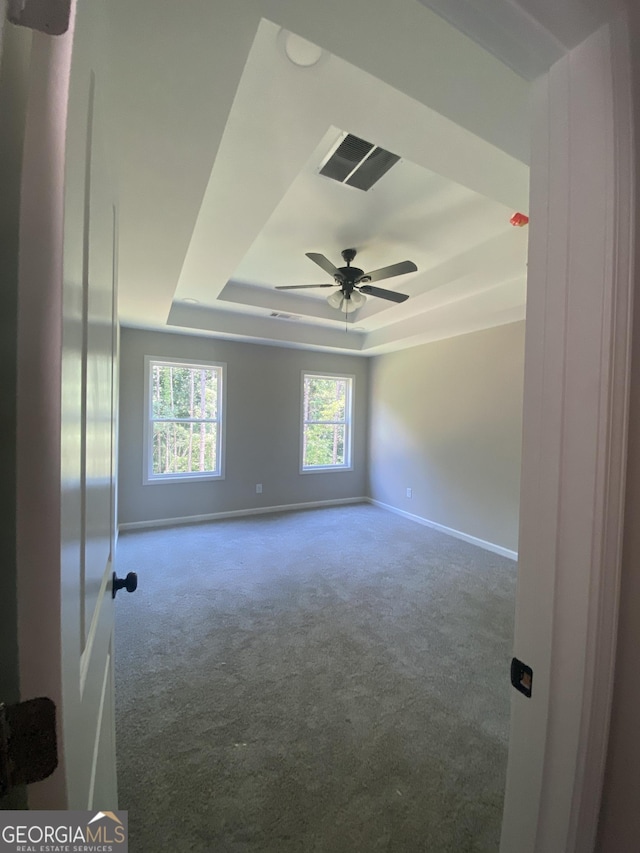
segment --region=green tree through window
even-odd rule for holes
[[[302,450],[303,470],[323,468],[349,468],[351,464],[352,377],[331,376],[308,373],[303,373],[303,423]]]
[[[223,365],[193,364],[148,360],[149,399],[149,424],[149,479],[166,478],[221,475],[221,410]]]

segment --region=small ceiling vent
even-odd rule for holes
[[[282,312],[272,311],[269,316],[273,318],[276,318],[290,320],[298,319],[300,315],[295,315]]]
[[[367,192],[401,157],[348,133],[321,167],[318,173],[337,181]]]

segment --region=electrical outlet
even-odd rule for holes
[[[256,484],[256,493],[258,494],[262,494],[262,490],[263,490],[262,484]]]
[[[412,498],[412,488],[407,488],[406,491],[406,497],[408,498]]]

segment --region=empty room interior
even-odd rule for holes
[[[638,108],[637,10],[622,0],[491,0],[481,7],[469,0],[314,0],[15,2],[0,3],[0,125],[5,351],[2,608],[0,654],[0,808],[48,813],[90,809],[101,836],[116,823],[137,850],[210,850],[240,853],[572,851],[637,849],[637,704],[638,402],[635,286]]]
[[[145,847],[170,850],[186,838],[198,849],[262,850],[319,850],[420,849],[492,851],[499,843],[509,733],[509,672],[515,596],[523,341],[522,321],[371,358],[123,329],[121,342],[120,507],[118,574],[138,573],[138,590],[116,601],[116,714],[120,807],[129,809],[131,840]],[[223,361],[227,386],[224,480],[141,484],[143,476],[145,354],[199,364]],[[300,470],[303,392],[301,374],[309,370],[335,394],[336,377],[349,378],[353,391],[351,470]],[[306,445],[312,467],[314,450],[330,463],[333,446],[316,448]],[[198,441],[191,456],[199,465]]]
[[[494,851],[499,845],[509,734],[509,664],[512,644],[518,540],[526,283],[530,74],[516,73],[419,2],[362,16],[362,32],[348,34],[319,11],[297,12],[293,4],[244,4],[242,11],[198,12],[197,22],[166,5],[151,35],[137,9],[128,10],[126,28],[113,9],[108,18],[119,51],[115,81],[120,157],[118,574],[138,573],[136,594],[119,593],[116,605],[116,723],[120,807],[130,809],[131,840],[142,849],[293,850],[381,850]],[[403,49],[371,51],[368,46],[382,33]]]

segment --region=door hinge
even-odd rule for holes
[[[56,707],[52,700],[43,697],[29,700],[8,706],[0,702],[0,797],[18,785],[28,784],[44,779],[53,773],[58,763],[56,728]]]
[[[7,18],[11,23],[52,35],[62,35],[69,29],[71,10],[71,0],[9,0]]]

